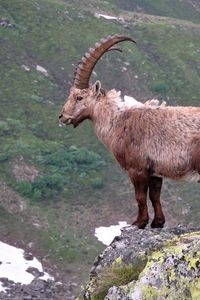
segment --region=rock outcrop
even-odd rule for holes
[[[200,229],[175,228],[157,229],[150,229],[140,230],[132,226],[122,229],[122,235],[115,238],[111,245],[104,250],[97,258],[91,270],[90,279],[87,285],[83,290],[77,300],[99,300],[103,299],[108,300],[161,300],[165,299],[172,300],[177,299],[184,300],[185,299],[200,300]]]

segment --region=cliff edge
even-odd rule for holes
[[[180,227],[176,228],[154,229],[150,229],[140,230],[133,226],[123,228],[121,236],[115,238],[113,242],[96,259],[90,273],[90,278],[86,287],[82,290],[81,295],[75,300],[99,300],[103,299],[108,300],[161,300],[165,299],[172,300],[177,299],[184,300],[185,299],[200,300],[200,228],[195,228],[190,229]]]

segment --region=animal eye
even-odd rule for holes
[[[79,101],[83,99],[83,97],[81,96],[77,96],[76,99],[77,100]]]

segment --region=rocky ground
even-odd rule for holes
[[[121,236],[115,238],[113,242],[97,258],[91,270],[90,277],[90,281],[77,300],[95,299],[104,300],[141,300],[154,299],[161,300],[166,299],[171,300],[175,299],[188,300],[196,300],[200,299],[200,254],[199,250],[200,242],[200,233],[198,228],[184,228],[180,227],[174,228],[166,228],[161,230],[148,228],[144,230],[140,230],[133,226],[123,228]]]
[[[5,286],[9,289],[8,293],[1,292],[0,295],[0,299],[18,300],[22,300],[43,299],[43,300],[50,299],[61,299],[63,293],[62,289],[63,289],[62,285],[49,281],[48,282],[40,279],[35,279],[28,285],[14,284],[13,282],[6,280],[8,279],[3,279],[5,280],[2,280]]]
[[[6,280],[8,279],[3,279],[1,280],[8,289],[9,291],[8,293],[0,292],[0,299],[3,300],[70,300],[74,299],[75,295],[74,289],[76,288],[76,284],[71,283],[71,281],[68,285],[64,285],[60,282],[50,281],[45,281],[41,279],[37,278],[36,278],[28,285],[14,284],[13,282]]]
[[[52,265],[48,265],[43,266],[33,253],[25,251],[21,248],[17,248],[6,243],[0,242],[0,300],[69,300],[74,299],[77,292],[76,290],[79,288],[77,283],[68,280],[64,274]]]

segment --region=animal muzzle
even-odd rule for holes
[[[59,116],[59,122],[66,125],[69,125],[73,123],[73,117],[71,116],[64,115],[62,112]]]

